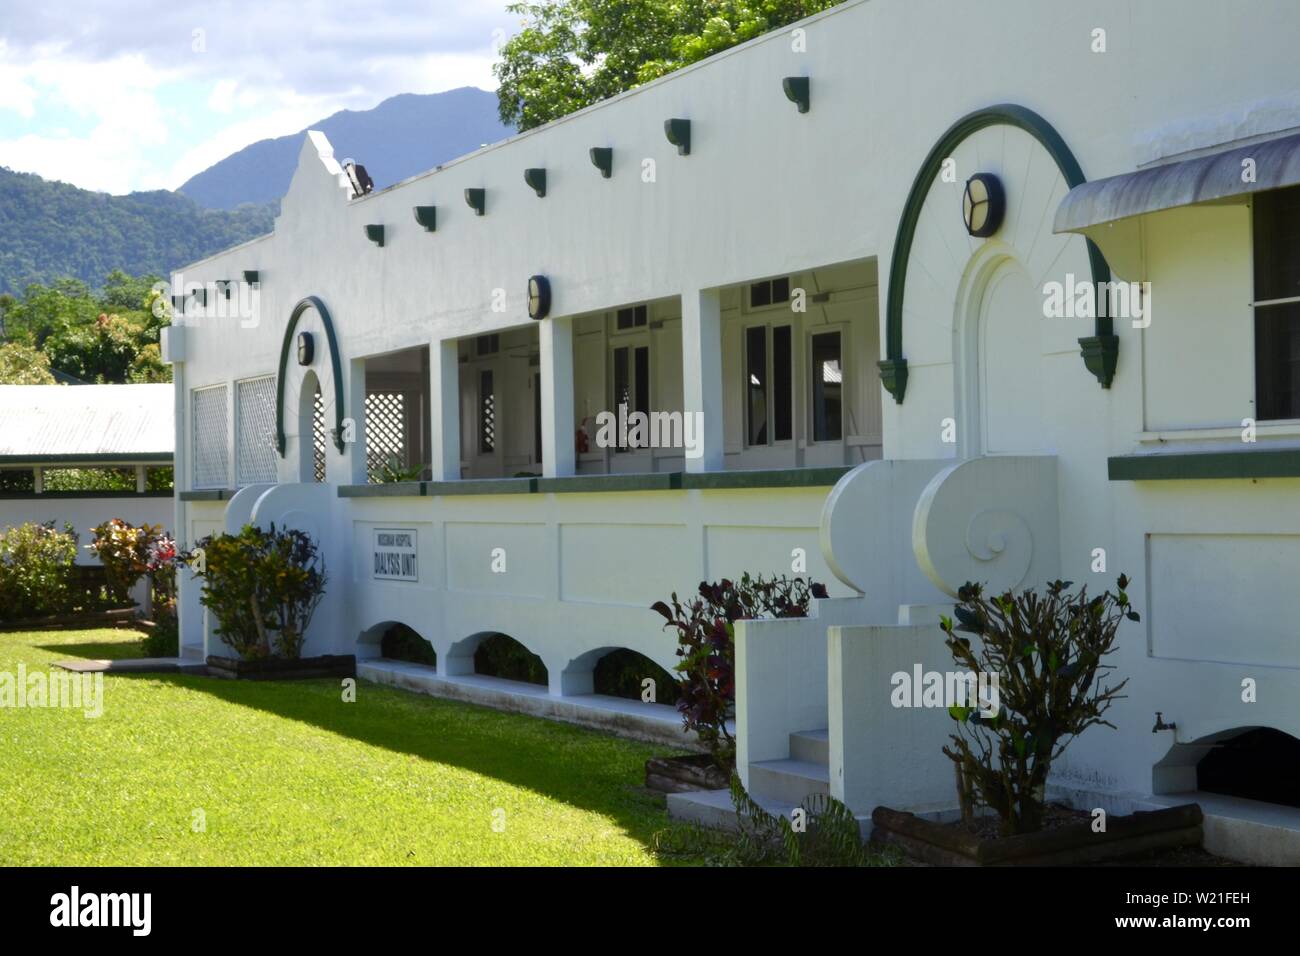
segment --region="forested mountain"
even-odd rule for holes
[[[341,111],[308,126],[321,131],[328,137],[337,160],[352,158],[362,164],[380,189],[513,134],[498,118],[496,93],[466,87],[435,94],[405,94],[394,96],[365,111]],[[256,142],[224,159],[184,183],[178,191],[211,209],[233,209],[243,203],[263,203],[281,198],[287,190],[306,130],[294,134]]]
[[[48,284],[67,276],[97,287],[115,269],[131,275],[168,275],[173,269],[272,230],[276,204],[249,205],[231,210],[207,210],[190,198],[166,190],[112,196],[0,167],[0,292],[19,292],[32,282]]]

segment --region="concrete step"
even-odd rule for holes
[[[794,732],[789,735],[790,755],[792,759],[829,766],[829,752],[828,729]]]
[[[672,793],[667,795],[667,810],[673,819],[696,823],[709,828],[736,830],[737,822],[734,805],[727,790]],[[752,795],[756,802],[768,813],[790,819],[796,805],[757,795]],[[856,816],[863,841],[869,838],[872,826],[871,817],[867,816]]]
[[[750,765],[750,790],[756,796],[791,805],[798,805],[811,793],[829,794],[829,774],[827,765],[796,759],[787,759],[755,762]]]

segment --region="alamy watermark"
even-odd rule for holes
[[[62,708],[83,710],[83,715],[89,720],[103,715],[103,672],[80,674],[60,671],[51,673],[37,671],[28,673],[25,664],[19,663],[17,673],[0,671],[0,708],[29,709]]]
[[[158,318],[171,317],[174,324],[183,325],[187,317],[194,316],[219,319],[237,319],[241,328],[254,328],[260,324],[260,281],[251,282],[241,279],[194,281],[187,281],[181,272],[174,275],[175,282],[159,281],[152,286],[152,291],[156,293],[152,305],[153,314]]]
[[[1043,315],[1047,318],[1077,318],[1094,319],[1102,316],[1131,320],[1133,329],[1144,329],[1150,327],[1152,312],[1151,282],[1128,282],[1118,281],[1096,282],[1089,280],[1078,281],[1073,273],[1067,273],[1064,282],[1050,281],[1043,285]]]
[[[911,672],[897,671],[891,677],[891,705],[896,708],[949,708],[956,707],[977,709],[982,718],[995,718],[1000,710],[999,677],[998,673],[966,671],[925,671],[921,663],[915,663]]]
[[[703,455],[703,412],[656,412],[629,411],[627,404],[620,404],[617,412],[601,411],[594,417],[597,429],[595,440],[597,447],[617,449],[656,448],[682,448],[686,458],[695,459]]]

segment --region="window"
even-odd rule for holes
[[[639,327],[646,327],[648,320],[648,310],[645,304],[619,309],[616,314],[616,329],[621,331]]]
[[[621,406],[627,406],[627,415],[637,411],[650,414],[650,384],[649,347],[644,345],[614,347],[612,355],[613,363],[613,405],[617,415]],[[637,447],[620,444],[616,449],[620,452],[625,452]]]
[[[745,371],[747,444],[752,447],[791,440],[793,436],[792,343],[792,328],[787,326],[755,326],[745,331]]]
[[[225,488],[228,483],[228,406],[226,385],[193,390],[191,398],[193,455],[192,474],[192,488]]]
[[[1256,409],[1259,420],[1300,418],[1300,186],[1257,194],[1253,206],[1255,362],[1256,372]]]
[[[788,302],[790,298],[790,280],[788,276],[751,283],[750,288],[750,308],[759,308]]]
[[[496,445],[496,402],[492,369],[484,369],[479,372],[479,453],[484,454],[494,454]]]
[[[274,443],[276,412],[276,382],[273,376],[239,381],[236,386],[237,408],[237,482],[240,486],[256,483],[274,483],[277,479],[277,454]]]
[[[841,440],[842,435],[843,369],[841,355],[841,334],[837,331],[815,334],[811,337],[811,341],[812,429],[814,442]]]
[[[499,334],[480,335],[476,339],[476,356],[483,356],[497,354],[499,350]]]

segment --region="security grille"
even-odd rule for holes
[[[275,482],[277,478],[276,451],[273,445],[275,426],[275,379],[269,376],[237,382],[238,422],[237,449],[237,480],[240,485]]]
[[[399,392],[371,392],[366,395],[365,412],[368,480],[373,483],[379,481],[384,465],[393,457],[403,467],[407,465],[406,446],[406,405],[404,395]]]
[[[193,488],[224,488],[228,481],[227,387],[221,385],[192,391],[193,439]]]
[[[315,482],[324,482],[326,474],[326,439],[325,412],[322,393],[318,384],[314,393],[313,418],[312,424],[313,434],[313,474]]]

